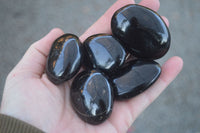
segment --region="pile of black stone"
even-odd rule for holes
[[[125,100],[141,93],[147,89],[157,80],[160,75],[161,71],[160,65],[152,60],[160,58],[166,54],[170,46],[170,34],[168,29],[161,17],[152,10],[142,6],[136,5],[128,5],[115,12],[112,18],[111,27],[113,35],[103,34],[98,34],[91,36],[84,41],[82,46],[78,37],[72,34],[66,34],[58,38],[53,44],[47,61],[46,70],[48,77],[54,84],[60,84],[74,77],[79,71],[81,66],[83,66],[83,71],[81,72],[74,78],[71,86],[70,95],[71,104],[78,115],[81,119],[91,124],[99,124],[108,118],[112,111],[113,104],[113,100]]]

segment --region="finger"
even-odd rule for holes
[[[167,26],[168,27],[169,27],[169,23],[168,19],[164,16],[162,16],[162,18]]]
[[[130,101],[129,100],[128,106],[136,106],[140,108],[134,109],[134,113],[136,117],[137,116],[150,104],[158,97],[161,93],[175,78],[181,70],[183,65],[183,62],[181,58],[179,57],[173,57],[167,61],[162,67],[162,71],[161,75],[155,84],[150,88],[146,91],[140,95],[136,97]]]
[[[124,132],[130,127],[132,123],[144,109],[152,103],[161,93],[175,78],[181,70],[183,65],[183,62],[181,58],[177,57],[173,57],[167,61],[162,67],[162,72],[160,78],[147,90],[141,94],[127,101],[115,102],[112,114],[110,118],[110,120],[114,126],[119,128],[119,131]],[[120,122],[118,121],[121,120]]]
[[[142,5],[151,9],[155,11],[158,11],[160,7],[160,3],[159,0],[144,0],[140,2],[140,5]],[[169,23],[168,19],[164,16],[162,16],[162,18],[167,26],[168,27],[169,27]]]
[[[80,40],[83,42],[86,38],[94,34],[102,33],[106,33],[111,34],[111,19],[115,11],[116,11],[120,8],[126,5],[131,4],[135,4],[134,0],[119,0],[115,2],[97,21],[87,30],[86,31],[81,37],[80,35]],[[160,5],[159,0],[144,0],[140,2],[140,5],[142,5],[152,9],[153,10],[157,11],[158,10]]]
[[[83,42],[86,38],[92,35],[100,33],[106,33],[110,34],[111,32],[111,20],[112,16],[116,10],[117,11],[120,8],[124,6],[129,4],[133,4],[135,3],[134,0],[119,0],[115,2],[101,17],[89,28],[88,28],[82,36],[80,36],[80,40]]]
[[[147,7],[155,11],[158,11],[160,6],[160,4],[159,0],[142,0],[140,3],[140,5]]]
[[[160,7],[160,3],[159,0],[144,0],[140,2],[140,5],[142,5],[151,9],[155,11],[158,11]],[[164,16],[162,16],[162,18],[167,26],[169,27],[169,23],[168,19]]]
[[[47,35],[40,40],[31,45],[28,50],[27,50],[25,54],[18,64],[15,69],[19,70],[18,71],[22,70],[25,71],[30,72],[32,73],[40,76],[44,71],[45,66],[46,62],[46,59],[50,50],[52,44],[54,40],[63,34],[63,31],[60,29],[56,28],[52,30],[51,30]]]

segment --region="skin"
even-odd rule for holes
[[[8,115],[24,121],[46,132],[59,133],[74,133],[78,132],[93,133],[125,133],[131,125],[143,110],[151,104],[161,93],[175,78],[181,70],[183,65],[183,62],[181,58],[176,56],[169,59],[162,65],[162,72],[160,77],[157,82],[146,91],[139,95],[127,101],[115,101],[112,114],[105,122],[99,125],[95,126],[88,124],[79,119],[79,118],[73,110],[70,104],[69,93],[71,81],[66,82],[60,85],[55,85],[49,81],[46,74],[44,73],[45,69],[46,60],[53,41],[64,33],[61,29],[55,28],[48,33],[45,37],[31,45],[23,57],[20,61],[9,74],[7,78],[0,110],[0,113]],[[118,9],[128,4],[134,4],[134,1],[130,0],[118,0],[109,8],[107,12],[94,23],[79,39],[83,41],[92,34],[103,33],[111,33],[110,22],[113,13]],[[158,10],[160,4],[158,0],[143,0],[140,4],[156,11]],[[165,23],[169,26],[168,20],[163,16]]]

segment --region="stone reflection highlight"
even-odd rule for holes
[[[95,70],[91,70],[93,71],[84,71],[77,75],[72,84],[70,93],[70,97],[71,103],[74,109],[81,119],[91,124],[99,124],[106,120],[109,116],[112,111],[113,101],[113,92],[112,87],[109,82],[107,78],[102,73]]]
[[[124,67],[120,68],[122,69],[113,79],[114,86],[114,90],[115,98],[119,100],[122,100],[130,98],[135,96],[143,92],[151,86],[159,77],[161,73],[161,68],[159,64],[154,61],[150,61],[144,60],[138,59],[140,60],[131,61],[125,64]]]

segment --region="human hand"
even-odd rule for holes
[[[79,132],[96,133],[100,132],[107,133],[121,133],[126,132],[131,125],[138,116],[149,104],[153,102],[166,87],[175,78],[182,68],[183,61],[178,57],[173,57],[164,63],[162,67],[162,72],[160,78],[147,90],[141,94],[129,100],[123,101],[115,101],[114,104],[112,113],[108,120],[101,124],[96,126],[91,125],[84,122],[80,119],[73,110],[70,103],[69,94],[71,81],[69,81],[59,85],[55,85],[48,80],[47,76],[44,72],[47,56],[54,40],[64,33],[59,29],[53,29],[50,33],[40,40],[31,45],[21,60],[9,74],[6,81],[0,112],[7,115],[17,118],[37,127],[46,132],[64,133],[67,132]],[[99,33],[111,33],[110,22],[113,13],[118,9],[128,4],[134,4],[133,0],[118,0],[105,14],[80,37],[80,40],[83,41],[91,35]],[[156,11],[159,9],[159,0],[143,0],[140,4],[148,7]],[[167,20],[164,16],[163,18],[168,26],[169,25]]]

